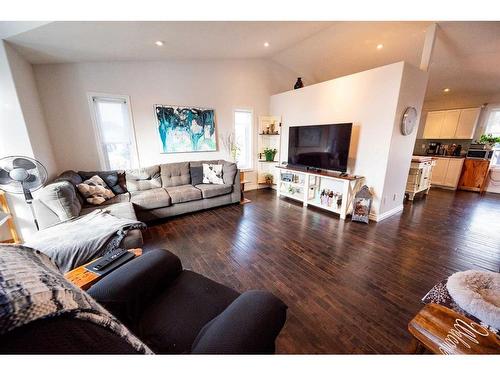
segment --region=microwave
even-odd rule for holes
[[[492,158],[493,154],[494,151],[492,150],[470,149],[467,152],[466,157],[470,159],[484,159],[489,160]]]

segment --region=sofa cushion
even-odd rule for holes
[[[144,168],[126,170],[126,182],[127,188],[130,192],[135,191],[140,191],[152,189],[161,187],[160,168],[158,165]]]
[[[131,192],[131,201],[138,209],[145,210],[153,209],[157,208],[166,207],[171,205],[171,200],[170,196],[165,189],[161,188],[154,188],[156,189],[145,190],[143,191]]]
[[[78,173],[72,170],[67,170],[60,174],[54,181],[55,182],[63,181],[67,181],[71,183],[75,186],[83,182],[84,180],[89,178],[96,174],[96,173],[93,174],[85,178],[81,178],[83,177]]]
[[[203,183],[203,167],[201,166],[191,166],[190,168],[191,180],[191,184],[194,186],[198,185]]]
[[[195,186],[197,189],[201,190],[203,198],[209,198],[227,194],[230,194],[232,191],[232,185],[224,184],[199,184]]]
[[[236,291],[213,281],[203,276],[190,271],[183,271],[166,290],[162,293],[147,307],[139,320],[140,324],[137,334],[155,353],[184,353],[189,352],[194,341],[203,326],[224,311],[239,295]],[[183,324],[179,324],[179,318],[183,320]]]
[[[164,164],[160,165],[162,186],[167,187],[178,186],[190,184],[191,180],[190,170],[190,166],[189,162],[183,162],[179,163],[174,163]]]
[[[81,203],[77,196],[76,188],[68,181],[58,181],[60,182],[55,182],[48,185],[39,192],[36,199],[43,204],[56,214],[60,221],[65,221],[78,216],[82,208]]]
[[[224,184],[233,185],[235,182],[235,177],[238,169],[236,163],[224,161],[222,162],[223,166],[223,171],[222,169],[223,174],[223,178]]]
[[[102,178],[97,175],[93,175],[90,179],[86,180],[82,183],[77,185],[77,189],[82,195],[89,204],[99,205],[110,199],[114,197],[115,195]]]
[[[127,191],[125,183],[124,172],[122,171],[93,171],[89,172],[85,171],[78,171],[78,175],[80,175],[84,181],[90,178],[95,175],[97,175],[104,180],[109,187],[113,192],[115,194],[122,194]]]
[[[165,189],[168,193],[170,195],[172,204],[192,201],[202,199],[202,192],[198,189],[189,184],[190,185],[185,185],[169,187]]]
[[[222,176],[222,168],[223,166],[219,164],[208,164],[204,163],[203,166],[203,183],[206,184],[223,184],[224,182]]]
[[[102,207],[98,206],[95,206],[83,208],[80,214],[83,215],[87,214],[97,209],[101,209],[108,212],[115,217],[133,220],[138,220],[132,203],[130,202],[124,202]]]

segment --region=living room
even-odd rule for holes
[[[193,20],[152,21],[153,17],[92,20],[66,14],[53,21],[21,21],[19,17],[0,22],[0,98],[3,106],[0,127],[0,268],[3,308],[0,352],[14,354],[417,354],[499,354],[498,330],[500,279],[499,221],[500,197],[495,190],[500,153],[496,115],[500,96],[496,59],[500,54],[500,22],[438,20],[430,13],[421,22],[398,16],[371,21],[310,19],[291,16],[281,21],[247,19],[229,14],[223,22],[212,16]],[[468,137],[436,137],[451,144],[446,154],[431,153],[437,140],[423,135],[431,112],[464,111],[478,108]],[[484,155],[485,173],[476,190],[461,190],[460,176],[454,189],[437,182],[438,158],[478,164],[471,151]],[[46,288],[52,291],[43,309],[36,306]],[[476,42],[488,35],[493,39],[479,49]],[[51,333],[50,341],[35,332]]]

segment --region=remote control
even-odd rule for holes
[[[107,266],[123,256],[128,253],[128,251],[123,249],[117,249],[107,254],[91,268],[96,271],[97,271],[101,270]]]

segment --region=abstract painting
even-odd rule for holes
[[[157,119],[158,133],[161,143],[162,153],[198,152],[205,151],[217,151],[216,136],[215,111],[212,109],[208,109],[196,107],[184,107],[161,105],[155,105],[155,111]]]

